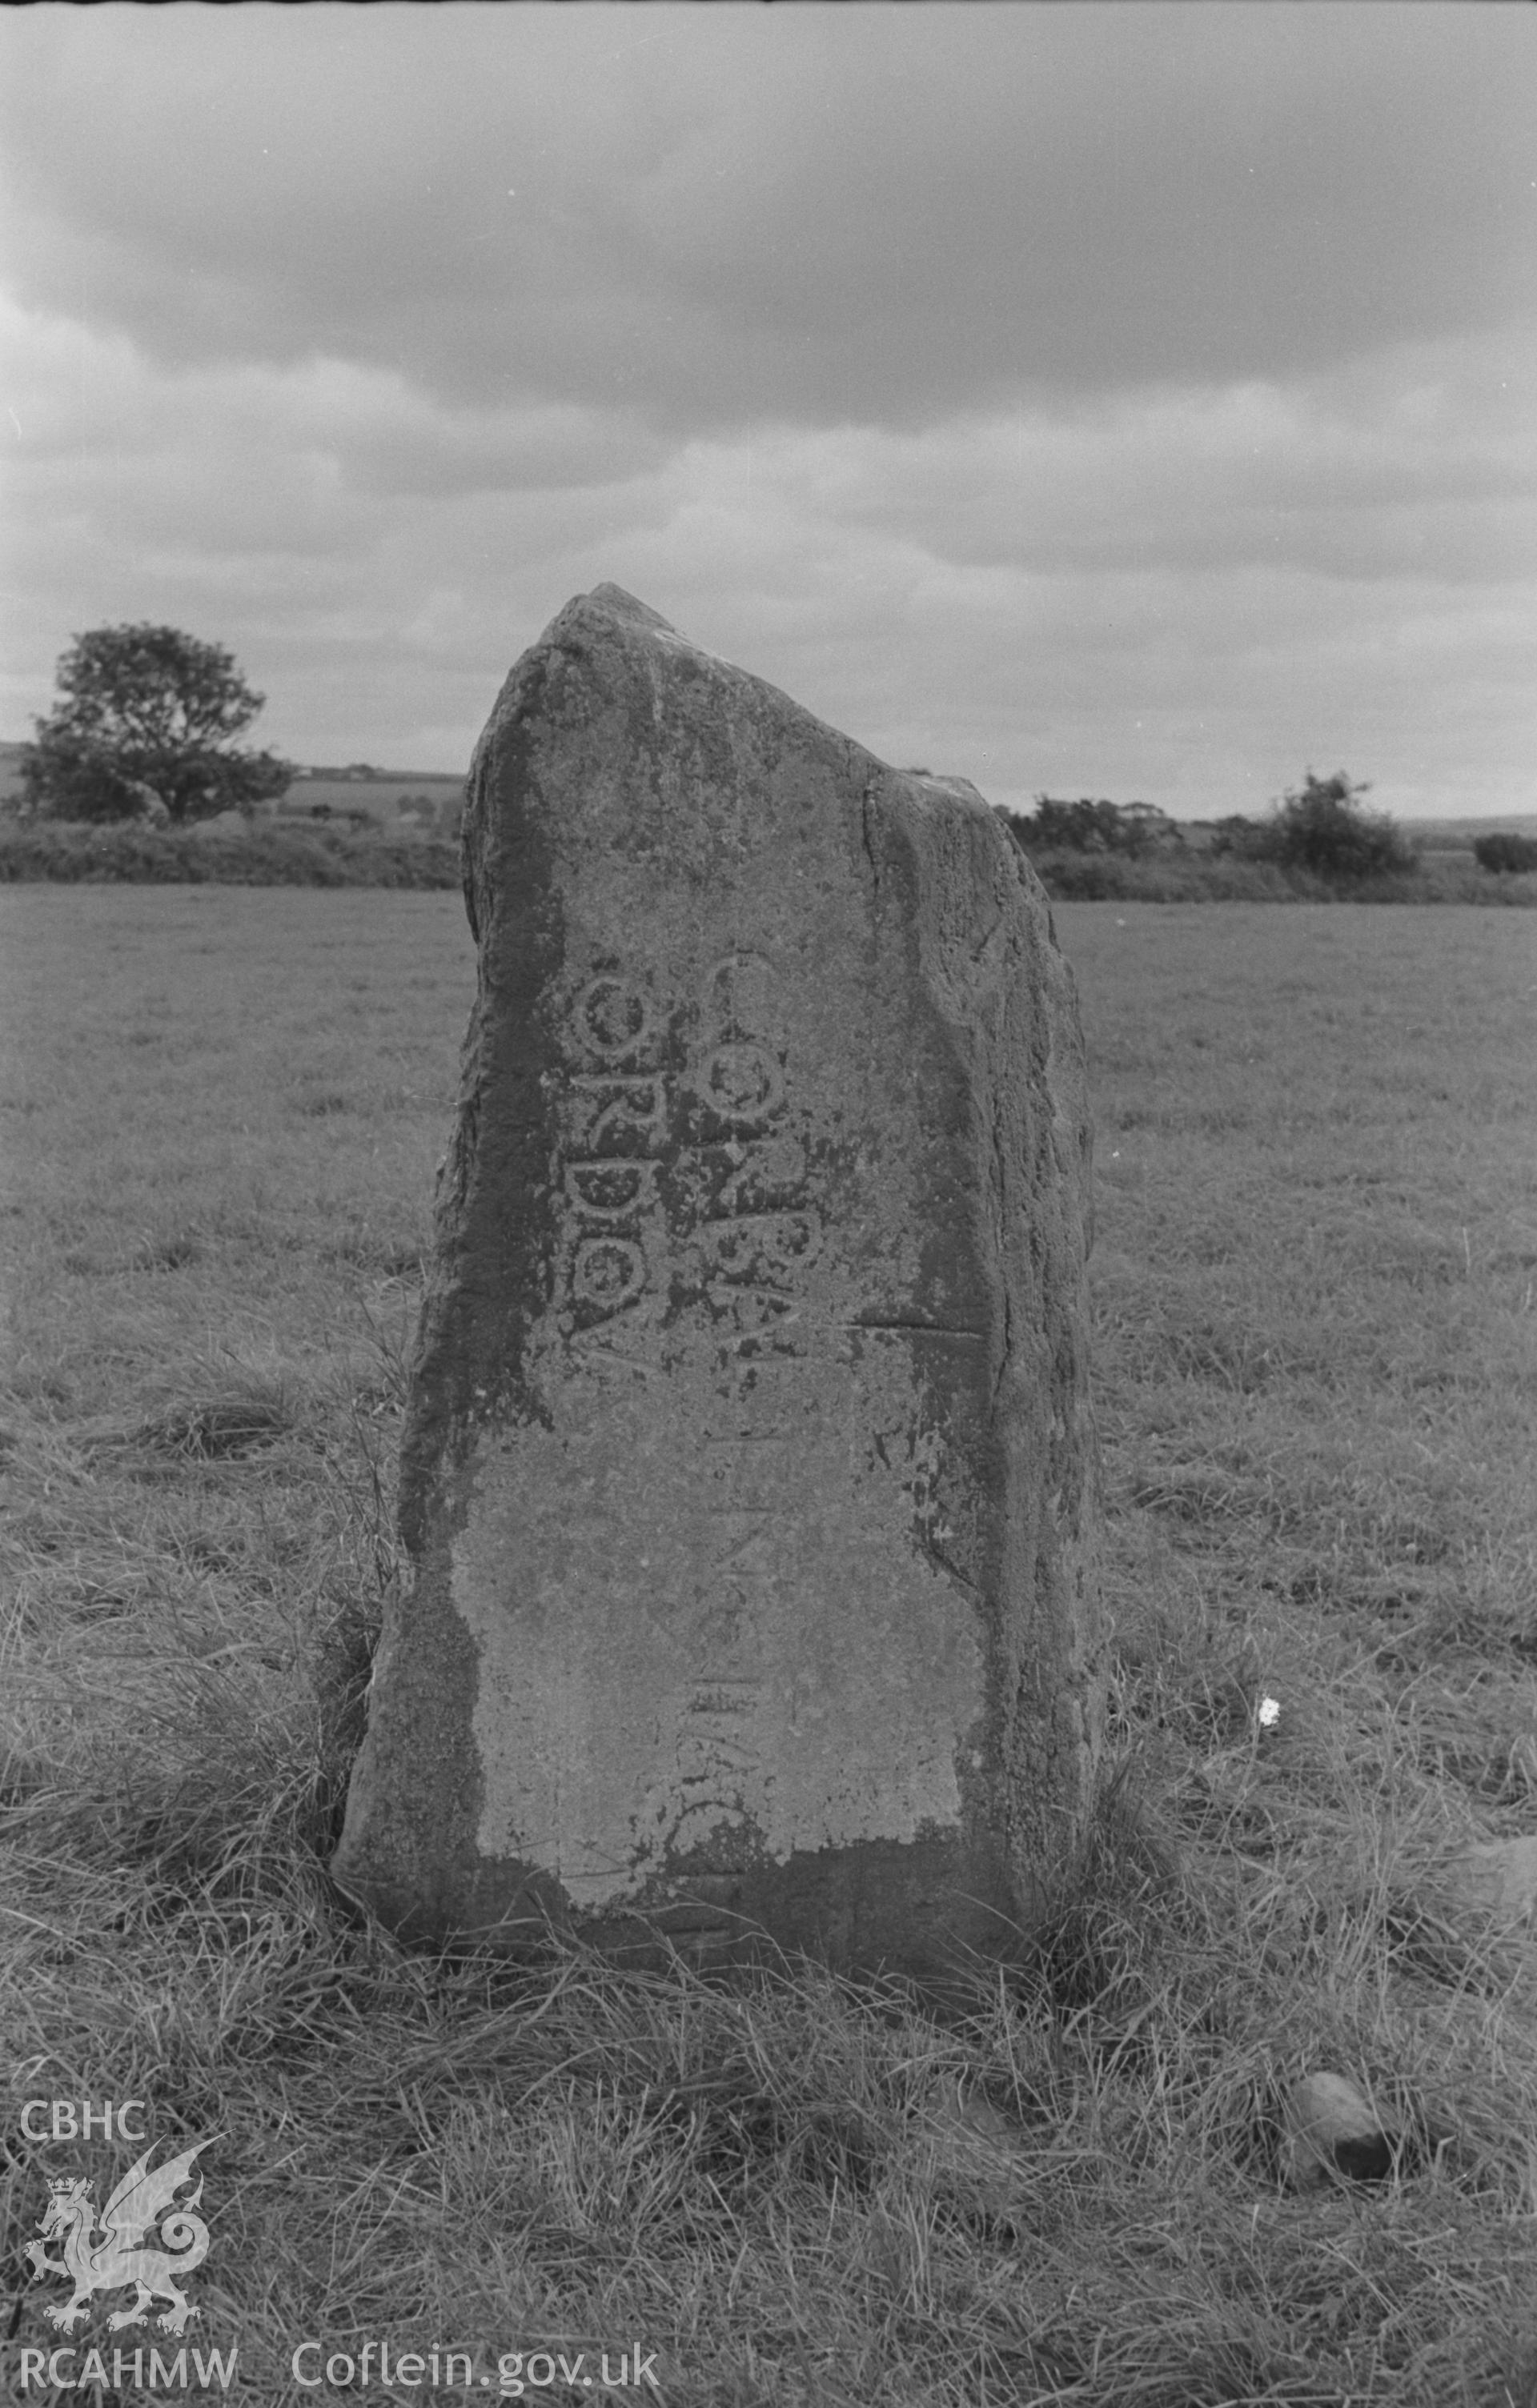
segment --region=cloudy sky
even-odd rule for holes
[[[970,776],[992,799],[1025,809],[1038,791],[1154,801],[1184,817],[1261,809],[1308,767],[1346,768],[1400,815],[1537,810],[1537,11],[1500,6],[1182,5],[41,8],[0,11],[0,345],[6,627],[0,737],[26,738],[74,632],[147,618],[226,644],[269,701],[255,738],[298,760],[461,769],[509,665],[570,595],[610,578],[895,761]]]

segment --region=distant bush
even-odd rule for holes
[[[1420,866],[1415,850],[1388,816],[1365,813],[1359,804],[1369,786],[1352,781],[1343,770],[1324,780],[1308,769],[1301,789],[1288,791],[1266,821],[1232,814],[1214,823],[1209,846],[1211,855],[1248,862],[1271,862],[1292,872],[1302,871],[1329,884],[1353,885],[1368,880],[1412,880]]]
[[[1208,851],[1213,857],[1228,857],[1242,861],[1270,860],[1275,858],[1273,824],[1252,819],[1240,814],[1229,814],[1213,823]]]
[[[1013,834],[1028,853],[1040,849],[1062,853],[1119,855],[1135,859],[1154,851],[1183,849],[1184,838],[1176,823],[1156,807],[1137,801],[1122,807],[1106,800],[1083,799],[1069,803],[1040,795],[1033,814],[1007,814]]]
[[[1272,820],[1274,849],[1271,856],[1286,866],[1301,867],[1332,882],[1415,873],[1418,858],[1389,816],[1364,813],[1359,799],[1370,788],[1352,781],[1343,770],[1325,780],[1309,769],[1302,789],[1287,791]]]
[[[36,821],[0,828],[0,882],[226,883],[453,889],[461,884],[458,847],[438,838],[349,832],[313,823],[260,823],[212,835],[132,824],[100,825]]]
[[[1481,868],[1489,873],[1513,875],[1537,870],[1537,841],[1516,834],[1496,832],[1482,837],[1473,841],[1472,852]]]

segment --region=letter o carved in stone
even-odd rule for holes
[[[736,1127],[755,1127],[779,1110],[784,1099],[783,1072],[771,1052],[754,1041],[736,1041],[717,1046],[703,1061],[697,1082],[701,1100],[721,1119]]]
[[[640,1245],[631,1240],[610,1237],[600,1237],[582,1241],[576,1250],[572,1272],[573,1292],[578,1302],[613,1312],[640,1294],[646,1283],[646,1264]]]
[[[652,1036],[652,1011],[647,997],[617,977],[602,975],[585,984],[577,996],[569,1017],[574,1034],[583,1049],[610,1064],[620,1063],[639,1051]]]

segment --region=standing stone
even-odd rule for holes
[[[465,830],[467,896],[480,968],[409,1401],[399,1501],[408,1574],[387,1614],[336,1874],[407,1937],[476,1933],[513,1947],[553,1924],[620,1950],[658,1929],[708,1963],[768,1936],[840,1967],[937,1974],[960,1949],[1006,1954],[1047,1875],[1069,1862],[1088,1806],[1099,1724],[1094,1526],[1098,1508],[1083,1297],[1090,1143],[1076,999],[1040,886],[997,815],[965,783],[898,773],[761,681],[690,645],[651,609],[610,584],[570,603],[512,669],[474,757]]]

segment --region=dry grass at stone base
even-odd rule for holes
[[[131,2151],[24,2139],[22,2100],[144,2098],[159,2157],[208,2139],[196,2346],[239,2351],[234,2396],[258,2402],[463,2400],[460,2382],[297,2386],[294,2347],[473,2352],[476,2397],[592,2397],[637,2345],[651,2372],[618,2395],[701,2408],[831,2403],[1113,2408],[1530,2408],[1537,2400],[1537,1953],[1447,1871],[1467,1843],[1537,1831],[1537,1607],[1530,1471],[1537,1383],[1530,1039],[1537,961],[1520,914],[1062,907],[1084,999],[1099,1125],[1096,1341],[1111,1513],[1114,1766],[1091,1860],[1064,1895],[1032,1978],[979,1989],[973,2020],[948,2027],[804,1971],[731,1993],[677,1976],[629,1980],[571,1953],[521,1971],[406,1954],[351,1914],[325,1880],[379,1588],[395,1565],[387,1508],[434,1162],[444,1140],[473,956],[452,896],[32,888],[0,895],[0,1096],[11,1312],[6,1386],[0,1998],[11,2097],[2,2138],[7,2271],[15,2285],[53,2172],[91,2170],[102,2198]],[[1355,2083],[1396,2141],[1386,2181],[1288,2184],[1281,2104],[1291,2082],[1323,2069]],[[10,2295],[5,2380],[52,2334],[53,2279]]]

